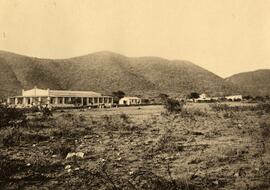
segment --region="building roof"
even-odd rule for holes
[[[124,98],[120,98],[123,99],[141,99],[138,97],[122,97]]]
[[[74,91],[58,90],[49,90],[49,95],[52,96],[57,96],[74,97],[93,97],[102,96],[102,94],[101,93],[97,93],[92,91]]]
[[[92,91],[79,91],[61,90],[57,90],[43,89],[39,89],[35,87],[35,88],[28,90],[24,91],[23,89],[22,92],[22,96],[25,97],[34,97],[32,96],[47,97],[49,96],[54,97],[98,97],[103,95],[101,93],[97,93]]]
[[[224,97],[227,98],[231,98],[238,97],[242,97],[242,95],[231,95],[229,96]]]

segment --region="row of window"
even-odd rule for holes
[[[131,99],[131,102],[138,103],[141,101],[138,99]]]
[[[108,103],[113,103],[113,99],[109,97],[100,97],[88,98],[72,97],[66,97],[62,98],[62,97],[57,98],[55,97],[51,97],[50,102],[52,104],[82,104],[86,105],[87,104],[91,104],[104,103],[104,104]]]
[[[98,104],[96,103],[105,104],[109,104],[113,103],[113,98],[109,97],[93,97],[89,98],[83,97],[85,98],[75,97],[51,97],[50,99],[50,103],[53,104],[85,104],[83,105],[90,104]],[[28,104],[34,103],[36,104],[40,103],[43,104],[47,104],[48,102],[48,101],[47,97],[40,97],[42,98],[35,97],[31,98],[27,97],[29,98],[25,98],[25,103]],[[23,104],[23,97],[22,99],[21,97],[16,99],[17,102],[15,102],[15,98],[10,98],[10,103],[13,104],[17,103],[18,104]]]

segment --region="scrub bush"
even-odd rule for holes
[[[15,126],[23,126],[25,124],[26,120],[26,116],[24,110],[13,108],[2,105],[0,105],[0,127]]]
[[[178,113],[182,111],[184,104],[184,103],[172,98],[166,98],[164,102],[164,106],[166,110],[170,113]]]

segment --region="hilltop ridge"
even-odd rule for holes
[[[249,92],[249,95],[258,96],[263,96],[270,95],[270,69],[260,69],[260,70],[245,72],[233,75],[233,76],[226,78],[226,81],[234,84],[239,87],[243,88],[245,91]]]
[[[218,95],[236,93],[241,92],[238,87],[211,72],[188,61],[176,60],[172,60],[156,57],[129,57],[119,54],[107,51],[98,52],[66,59],[45,59],[25,56],[3,51],[0,51],[0,66],[2,70],[0,80],[0,96],[6,96],[18,94],[22,88],[27,89],[33,88],[34,85],[40,88],[45,88],[65,90],[90,90],[110,94],[112,91],[121,90],[130,95],[141,95],[146,96],[151,95],[155,95],[162,93],[182,95],[194,91],[207,93],[213,95]]]

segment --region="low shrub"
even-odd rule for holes
[[[86,120],[85,116],[80,114],[78,118],[79,121],[82,122],[86,121]]]
[[[53,111],[48,108],[46,107],[41,109],[43,116],[43,118],[47,118],[51,116],[53,116],[52,112]]]
[[[2,140],[3,145],[8,147],[9,146],[20,145],[21,140],[22,136],[22,131],[21,133],[20,128],[13,128],[9,127],[11,128],[6,128],[8,129],[8,133],[6,134],[5,135],[3,139]]]
[[[263,111],[267,113],[270,113],[270,103],[260,103],[256,105],[234,106],[230,106],[226,104],[211,104],[210,106],[213,111]]]
[[[262,103],[260,104],[259,104],[256,106],[258,110],[262,110],[266,112],[266,113],[270,113],[270,103]]]
[[[37,133],[33,131],[24,131],[26,130],[21,128],[15,127],[9,127],[11,128],[6,128],[8,129],[8,133],[6,133],[2,141],[3,145],[8,147],[11,146],[16,146],[30,143],[30,144],[38,142],[45,141],[49,140],[50,138],[49,136]]]
[[[263,122],[261,123],[260,124],[261,134],[264,140],[265,139],[270,138],[270,122]]]
[[[25,124],[26,120],[26,116],[24,110],[13,108],[2,105],[0,105],[0,127],[13,126],[23,126]]]
[[[121,115],[120,113],[120,118],[124,121],[122,122],[129,123],[130,123],[130,120],[128,119],[130,119],[128,115],[124,113],[122,113]]]
[[[119,115],[106,115],[102,116],[100,120],[96,121],[95,125],[97,126],[101,126],[104,128],[109,130],[110,131],[118,131],[126,133],[127,132],[138,131],[139,127],[140,128],[142,127],[138,125],[133,122],[127,114],[123,113]]]
[[[230,106],[229,108],[229,105],[225,104],[211,104],[210,106],[213,111],[220,111],[229,110]]]
[[[197,109],[189,111],[190,114],[197,116],[203,117],[207,117],[208,115],[209,114],[205,111],[203,111],[199,109]]]
[[[164,153],[172,153],[179,152],[183,150],[183,146],[181,144],[177,143],[177,137],[174,136],[172,130],[168,129],[160,138],[156,143],[150,150],[150,155]]]
[[[235,116],[234,112],[230,111],[225,111],[225,113],[223,115],[224,118],[233,118]]]
[[[27,108],[27,111],[31,113],[35,113],[40,111],[40,108],[37,106],[33,106],[29,108]]]
[[[55,154],[59,155],[63,158],[65,158],[69,152],[73,152],[75,149],[75,147],[73,143],[72,145],[69,141],[69,143],[67,142],[64,142],[60,143],[55,144],[55,146],[53,146],[52,151],[53,154]]]

